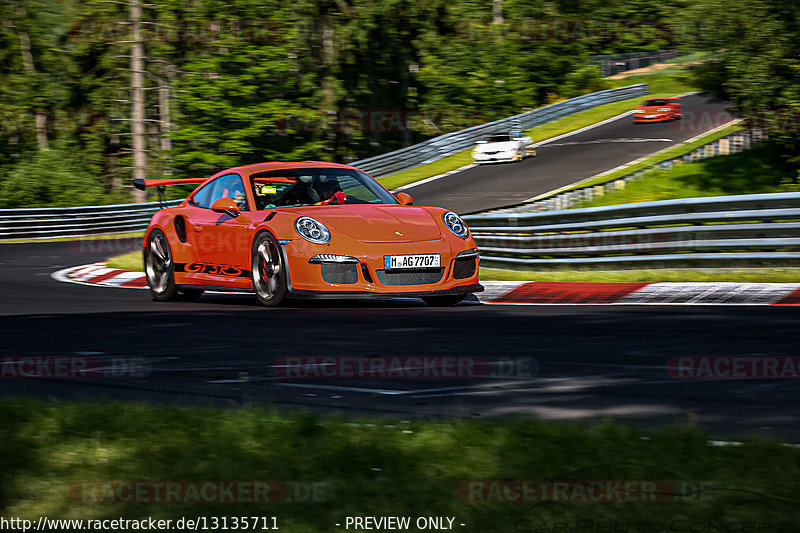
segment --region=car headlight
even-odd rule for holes
[[[668,108],[659,108],[658,111],[661,112],[668,112],[672,109]]]
[[[308,216],[298,217],[295,223],[295,227],[298,234],[306,240],[316,244],[324,244],[329,242],[331,237],[328,229],[320,222]]]
[[[459,238],[465,239],[469,236],[469,231],[467,226],[461,218],[456,214],[452,212],[447,212],[443,214],[443,220],[445,224],[452,233]]]

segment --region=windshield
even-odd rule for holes
[[[397,204],[395,198],[369,176],[363,172],[354,169],[338,168],[298,168],[265,172],[254,174],[251,179],[257,210],[306,205],[353,204]]]
[[[664,106],[669,104],[670,103],[666,100],[662,99],[653,99],[645,101],[644,105],[647,106]]]
[[[497,135],[493,135],[489,137],[488,142],[504,142],[512,140],[509,134],[499,134]]]

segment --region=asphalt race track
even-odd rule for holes
[[[678,356],[796,356],[800,338],[800,307],[684,307],[460,305],[454,308],[430,308],[418,301],[342,302],[304,302],[277,309],[260,308],[249,295],[206,295],[199,302],[154,303],[145,290],[88,287],[54,281],[49,275],[58,268],[92,262],[121,251],[121,243],[81,243],[0,245],[0,357],[87,357],[95,361],[138,360],[136,375],[70,379],[0,379],[4,396],[137,399],[161,403],[240,405],[266,401],[281,406],[360,414],[386,414],[397,418],[452,416],[470,417],[530,413],[546,419],[577,420],[617,417],[651,424],[702,425],[721,438],[737,438],[744,434],[763,434],[791,441],[800,440],[798,379],[673,379],[665,369],[668,359]],[[286,356],[460,356],[489,361],[494,377],[406,379],[327,379],[276,376],[272,364]],[[507,376],[500,359],[525,363]]]
[[[634,124],[632,116],[625,116],[597,127],[561,139],[537,148],[538,155],[521,162],[486,164],[433,181],[403,190],[413,196],[417,205],[435,205],[448,208],[462,214],[511,205],[592,176],[694,137],[729,121],[732,117],[726,111],[727,104],[713,102],[701,95],[692,95],[682,98],[684,119],[669,122]]]

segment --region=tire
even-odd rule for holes
[[[178,293],[174,278],[174,264],[169,243],[164,233],[160,229],[155,229],[150,232],[144,252],[144,265],[146,278],[153,300],[158,301],[166,301],[173,300],[177,297]]]
[[[286,271],[282,258],[279,244],[270,233],[260,233],[254,242],[252,250],[251,273],[252,284],[258,300],[261,305],[272,307],[280,305],[284,301],[287,292]]]
[[[463,294],[440,296],[435,296],[425,297],[421,298],[430,306],[437,307],[446,307],[453,306],[461,302],[466,298],[467,294]]]

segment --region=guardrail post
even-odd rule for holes
[[[723,138],[719,140],[719,152],[718,150],[719,155],[726,155],[730,154],[730,140],[727,138]]]

